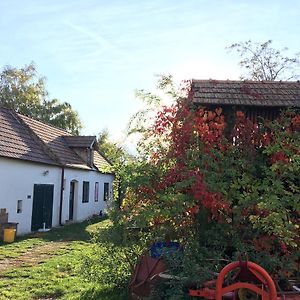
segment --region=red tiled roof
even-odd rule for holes
[[[254,106],[287,107],[300,107],[300,82],[282,81],[246,81],[202,80],[192,80],[193,102],[202,104],[225,105],[239,105]]]
[[[65,131],[63,130],[44,123],[23,115],[19,114],[18,115],[23,121],[32,131],[50,150],[55,156],[60,163],[67,166],[83,168],[86,169],[90,169],[90,167],[73,151],[69,148],[63,136],[70,135]]]
[[[108,170],[104,168],[106,167],[110,167],[111,165],[98,151],[94,151],[94,164],[97,168],[99,170],[105,169],[106,173],[107,171]]]
[[[89,148],[94,145],[95,136],[74,136],[63,130],[42,122],[33,119],[4,108],[0,108],[0,156],[26,160],[50,164],[60,165],[90,170],[92,168],[71,148],[75,147],[80,147]],[[95,150],[95,166],[100,172],[102,168],[110,166],[109,162],[104,158]]]
[[[35,141],[27,128],[20,121],[14,113],[8,109],[0,108],[0,156],[11,158],[24,160],[28,160],[41,163],[57,165],[57,162],[50,157],[45,151],[42,146],[42,144]]]

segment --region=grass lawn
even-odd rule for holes
[[[109,286],[98,286],[88,281],[80,275],[80,271],[83,257],[88,254],[92,247],[90,239],[93,232],[102,227],[109,226],[109,220],[104,220],[94,219],[80,223],[68,225],[61,228],[54,229],[46,233],[38,233],[18,238],[13,244],[0,244],[0,299],[11,299],[15,300],[22,299],[48,300],[56,299],[109,300],[118,300],[127,299],[126,292],[117,291]]]

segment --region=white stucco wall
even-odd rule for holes
[[[8,213],[8,222],[18,222],[18,234],[30,233],[31,229],[32,209],[34,184],[54,184],[53,205],[53,212],[52,227],[59,226],[60,197],[61,181],[61,175],[62,169],[59,167],[45,165],[0,157],[0,208],[5,208]],[[62,224],[69,220],[69,211],[70,181],[75,180],[76,182],[74,212],[73,221],[81,221],[95,214],[99,214],[100,211],[105,212],[109,203],[104,201],[104,181],[109,183],[110,196],[112,197],[112,187],[114,176],[107,174],[101,174],[95,171],[86,171],[78,169],[65,168],[62,213]],[[83,181],[89,181],[89,203],[82,203]],[[98,202],[95,202],[94,194],[95,190],[95,182],[99,182],[99,195]],[[17,204],[18,200],[22,200],[22,212],[17,214]]]
[[[19,160],[8,159],[0,157],[0,208],[5,208],[8,213],[8,222],[18,222],[18,234],[23,234],[31,231],[31,221],[34,184],[54,184],[53,205],[53,215],[52,226],[57,226],[59,223],[59,208],[60,190],[61,170],[60,168],[46,165],[32,163]],[[17,213],[17,200],[22,200],[22,213]]]
[[[73,221],[80,221],[85,219],[95,214],[99,215],[100,211],[104,213],[107,209],[108,204],[104,199],[104,183],[107,182],[109,183],[110,194],[112,197],[112,187],[114,176],[107,174],[101,174],[95,171],[88,171],[66,168],[64,177],[65,179],[63,198],[63,202],[62,221],[64,223],[69,220],[69,208],[70,186],[70,181],[75,181],[75,200]],[[89,203],[82,203],[83,186],[83,181],[89,181]],[[95,200],[95,184],[97,181],[99,184],[99,194],[97,203]]]

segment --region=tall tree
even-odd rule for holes
[[[137,133],[143,134],[147,131],[154,117],[164,104],[164,99],[167,98],[173,102],[180,96],[178,92],[179,88],[175,85],[172,74],[158,74],[157,89],[161,95],[158,95],[151,92],[147,92],[143,89],[137,90],[135,96],[144,104],[142,109],[138,111],[130,118],[127,129],[127,134],[129,135]]]
[[[132,165],[133,160],[134,162],[134,157],[123,147],[119,144],[115,142],[111,141],[108,130],[104,128],[99,134],[97,140],[98,146],[102,154],[111,162],[112,166],[112,170],[115,174],[114,187],[114,195],[117,200],[119,205],[121,205],[123,197],[124,198],[130,175],[131,177]]]
[[[40,108],[42,102],[45,101],[48,94],[45,88],[45,79],[41,77],[38,77],[37,72],[35,67],[32,62],[31,64],[19,69],[8,66],[4,67],[0,75],[0,97],[1,105],[27,115],[35,115]]]
[[[57,99],[51,99],[53,100],[44,101],[42,107],[42,108],[39,112],[38,117],[42,120],[55,126],[65,129],[70,132],[77,135],[82,127],[82,125],[77,112],[73,110],[71,105],[67,102],[62,103]]]
[[[292,58],[283,54],[289,49],[287,48],[280,50],[271,47],[272,41],[269,40],[261,44],[259,43],[254,43],[250,40],[244,42],[235,43],[227,48],[238,52],[241,58],[240,65],[244,73],[241,77],[241,79],[247,79],[260,81],[265,80],[269,81],[274,80],[290,80],[299,78],[300,70],[300,53],[296,53]]]
[[[77,112],[73,110],[70,104],[66,102],[62,103],[55,99],[49,99],[49,95],[45,86],[45,78],[38,75],[35,65],[31,63],[19,69],[9,66],[4,67],[0,75],[0,105],[14,110],[18,112],[32,117],[51,124],[66,130],[77,135],[82,127],[82,125]]]

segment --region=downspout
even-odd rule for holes
[[[62,214],[63,202],[63,198],[64,182],[64,173],[65,169],[66,168],[62,167],[61,177],[61,181],[60,198],[60,202],[59,219],[59,224],[60,226],[64,225],[62,223]]]

